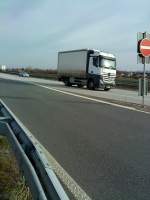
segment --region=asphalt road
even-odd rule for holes
[[[48,85],[52,86],[56,88],[66,90],[64,91],[74,92],[78,94],[81,94],[98,98],[102,98],[111,99],[119,101],[121,101],[129,103],[129,102],[134,103],[141,104],[142,102],[142,97],[140,96],[138,96],[138,91],[128,90],[122,89],[118,89],[116,88],[106,92],[106,91],[101,90],[101,91],[90,91],[85,88],[80,88],[80,89],[76,87],[65,87],[63,83],[56,81],[43,79],[35,78],[23,78],[16,75],[12,75],[0,73],[0,78],[2,78],[10,80],[16,80],[20,81],[37,83],[41,84]],[[147,96],[145,96],[145,105],[146,105],[150,106],[150,94],[149,92]]]
[[[150,115],[113,106],[95,102],[77,97],[71,96],[27,83],[0,79],[0,97],[34,135],[46,148],[81,187],[92,199],[101,200],[146,200],[150,200]]]

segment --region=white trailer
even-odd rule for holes
[[[103,90],[108,90],[113,86],[115,85],[116,71],[116,59],[114,55],[112,54],[101,52],[97,50],[89,49],[82,49],[78,50],[64,51],[58,53],[58,78],[59,80],[64,82],[66,86],[77,85],[79,86],[77,87],[82,87],[86,85],[88,89],[103,88],[105,89]]]

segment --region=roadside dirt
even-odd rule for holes
[[[26,185],[25,180],[22,176],[19,171],[19,167],[18,166],[15,157],[11,151],[9,144],[6,138],[1,136],[0,137],[0,199],[5,200],[32,200],[31,194],[28,187]]]

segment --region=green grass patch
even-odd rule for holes
[[[6,138],[1,136],[0,137],[0,199],[6,200],[30,200],[32,199],[30,191],[25,182],[25,180],[20,173],[18,165],[15,157],[11,151],[9,144]]]

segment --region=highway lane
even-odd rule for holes
[[[47,149],[63,167],[87,193],[93,199],[102,199],[106,200],[113,199],[146,200],[150,199],[150,174],[149,170],[150,166],[150,115],[99,103],[71,96],[65,95],[55,91],[51,91],[31,84],[21,82],[6,80],[0,80],[0,96],[9,107],[19,118],[34,135]]]
[[[32,82],[41,84],[48,85],[55,87],[59,89],[62,89],[66,91],[73,92],[84,95],[90,96],[98,98],[105,98],[109,100],[112,100],[110,99],[126,102],[128,102],[140,104],[142,103],[142,97],[138,96],[138,91],[129,90],[121,89],[116,89],[116,88],[106,92],[107,91],[100,90],[102,91],[90,91],[85,88],[69,87],[65,87],[63,83],[58,81],[50,80],[35,78],[23,78],[16,75],[12,75],[0,73],[0,78],[2,78],[10,80],[15,80],[28,82]],[[145,105],[149,105],[150,107],[150,92],[147,97],[146,95],[145,98]]]
[[[60,82],[56,81],[55,82],[50,80],[45,81],[44,79],[33,79],[31,78],[30,80],[31,82],[39,84],[48,86],[52,86],[58,89],[60,89],[67,92],[72,92],[80,95],[84,95],[97,98],[103,99],[103,98],[109,101],[110,100],[114,100],[123,102],[128,103],[142,104],[142,97],[138,95],[138,91],[134,90],[121,89],[117,88],[113,88],[109,91],[104,91],[103,89],[89,90],[85,87],[83,88],[79,88],[76,86],[68,87],[64,86],[64,84]],[[148,93],[145,97],[145,105],[150,106],[150,93]]]

